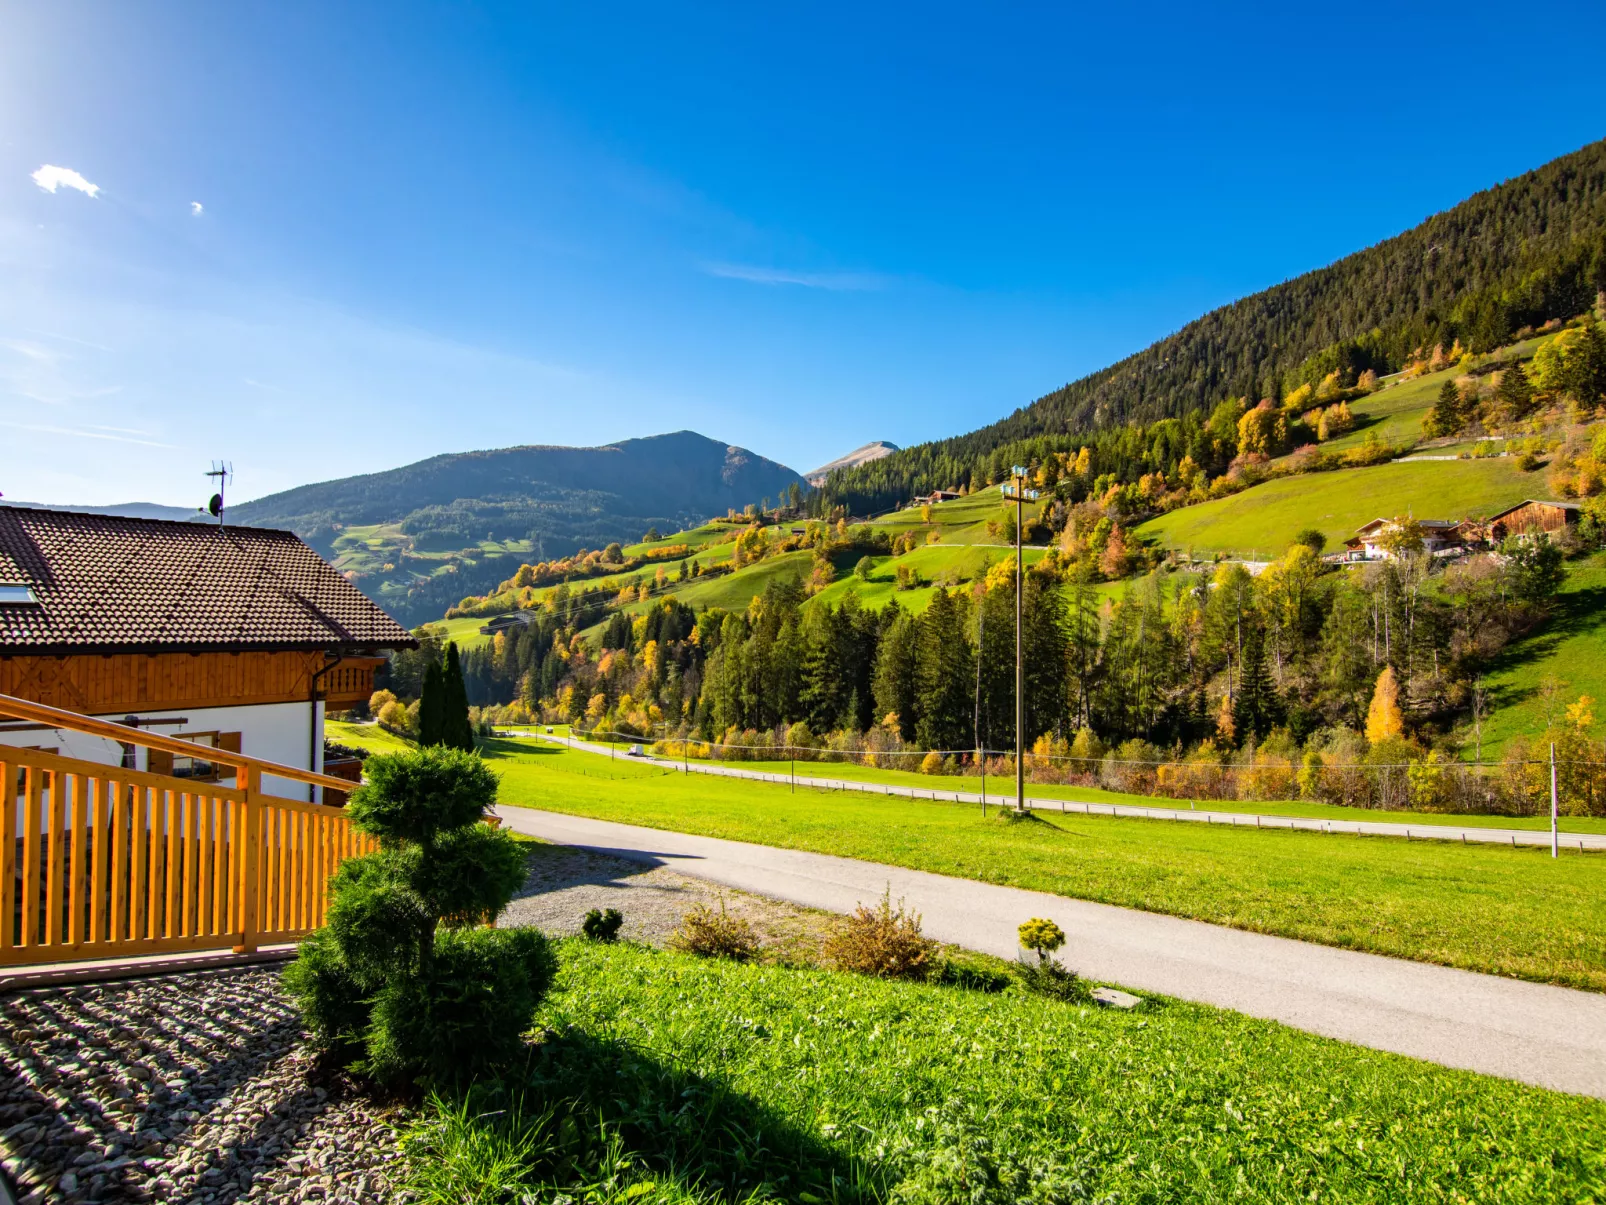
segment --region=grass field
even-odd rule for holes
[[[1322,530],[1331,548],[1342,544],[1360,525],[1374,518],[1410,514],[1420,518],[1454,518],[1489,514],[1527,498],[1549,497],[1543,476],[1520,471],[1512,459],[1491,459],[1442,462],[1420,461],[1279,478],[1232,496],[1169,512],[1138,526],[1137,535],[1171,548],[1233,553],[1251,559],[1272,559],[1281,555],[1298,531],[1307,527]]]
[[[490,622],[491,616],[475,616],[434,621],[425,626],[430,630],[439,633],[443,640],[456,643],[461,651],[491,642],[492,637],[480,634],[480,628]]]
[[[1250,930],[1500,974],[1606,991],[1606,858],[1574,853],[1552,861],[1547,851],[1339,836],[1149,820],[1047,815],[1023,824],[980,817],[978,807],[845,793],[791,792],[783,786],[682,774],[661,767],[525,742],[496,741],[486,751],[502,778],[502,802],[679,831],[846,856],[1192,918]]]
[[[1537,631],[1511,645],[1495,661],[1486,681],[1491,692],[1492,710],[1484,725],[1483,742],[1485,757],[1499,757],[1510,739],[1521,734],[1540,741],[1546,728],[1545,705],[1540,689],[1546,677],[1553,677],[1564,686],[1558,708],[1586,693],[1597,700],[1596,715],[1606,720],[1606,555],[1598,554],[1586,561],[1572,564],[1557,599],[1557,613]]]
[[[1443,382],[1459,374],[1451,370],[1400,382],[1373,394],[1349,403],[1356,422],[1353,430],[1322,445],[1325,451],[1339,452],[1362,446],[1369,436],[1400,450],[1409,449],[1422,439],[1421,422],[1435,401]]]
[[[633,1202],[955,1202],[1547,1202],[1596,1200],[1606,1169],[1606,1105],[1378,1053],[1202,1006],[1152,999],[1134,1013],[1090,1009],[1012,992],[998,995],[851,977],[831,971],[717,962],[627,945],[607,946],[572,940],[560,943],[558,985],[535,1019],[544,1039],[501,1089],[460,1104],[435,1103],[406,1143],[415,1191],[423,1203],[548,1201]]]

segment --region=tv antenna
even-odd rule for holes
[[[232,481],[233,473],[231,462],[213,461],[211,469],[204,474],[209,478],[216,478],[217,490],[211,497],[204,511],[217,519],[220,528],[223,524],[223,516],[225,508],[225,492],[227,484]]]

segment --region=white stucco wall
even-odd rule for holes
[[[185,718],[184,725],[163,725],[141,730],[172,737],[192,732],[241,732],[241,753],[302,769],[323,770],[324,704],[300,702],[216,708],[188,708],[137,713],[140,719]],[[116,741],[66,730],[37,730],[0,731],[0,745],[56,747],[62,756],[114,766],[121,764],[122,752]],[[267,793],[293,799],[308,799],[309,787],[284,778],[264,775],[263,788]],[[138,748],[136,769],[146,770],[146,749]],[[127,712],[98,718],[122,720]],[[316,725],[316,739],[312,738],[312,725]]]

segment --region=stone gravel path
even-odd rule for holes
[[[722,905],[732,914],[749,921],[762,944],[780,961],[816,961],[832,914],[728,888],[670,869],[593,851],[558,845],[532,846],[530,875],[523,890],[499,921],[499,925],[530,925],[556,937],[580,933],[583,916],[592,909],[618,908],[625,919],[619,937],[657,946],[665,945],[685,914],[700,904],[718,910]]]
[[[320,1074],[302,1044],[299,1020],[279,986],[280,967],[258,967],[21,992],[0,999],[0,1059],[13,1074],[0,1092],[0,1142],[6,1170],[26,1205],[48,1201],[163,1202],[226,1205],[232,1202],[347,1202],[358,1205],[404,1201],[388,1175],[396,1160],[393,1118],[349,1089],[343,1078]]]

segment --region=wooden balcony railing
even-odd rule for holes
[[[227,751],[208,752],[208,760],[235,769],[234,787],[126,769],[0,745],[0,832],[10,839],[0,840],[0,966],[210,949],[254,950],[260,945],[294,940],[322,924],[326,905],[325,882],[344,858],[376,849],[374,840],[354,831],[343,809],[265,795],[260,788],[263,773],[332,789],[351,788],[350,782]],[[192,744],[0,694],[0,714],[179,754],[194,753]]]

